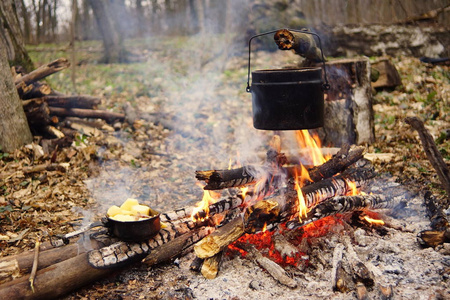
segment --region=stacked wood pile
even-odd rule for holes
[[[45,82],[41,80],[52,74],[68,68],[70,64],[66,58],[61,58],[42,66],[27,74],[22,72],[20,67],[12,69],[14,77],[14,82],[20,97],[23,101],[23,106],[31,131],[36,135],[45,135],[58,138],[62,138],[65,136],[64,129],[57,129],[55,124],[60,124],[60,118],[68,117],[89,118],[99,118],[111,122],[118,120],[124,120],[125,114],[111,112],[97,109],[101,101],[101,98],[83,95],[68,95],[55,91]]]

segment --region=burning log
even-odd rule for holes
[[[197,171],[195,172],[197,180],[203,180],[208,184],[203,188],[206,190],[215,190],[227,188],[245,186],[243,185],[251,184],[256,182],[256,174],[258,174],[255,166],[250,165],[235,169],[225,170],[217,170]]]
[[[310,178],[313,182],[317,182],[323,179],[329,178],[339,173],[344,171],[348,167],[363,158],[365,148],[361,146],[355,146],[351,147],[347,144],[344,144],[341,148],[337,154],[323,164],[319,166],[311,167],[308,171]]]
[[[222,260],[223,254],[224,251],[220,251],[220,252],[211,257],[206,258],[203,262],[201,268],[201,272],[204,277],[208,279],[212,279],[216,278],[219,271]]]
[[[212,232],[214,230],[211,228],[205,228],[198,230],[192,230],[166,243],[150,252],[142,261],[144,263],[150,266],[171,260],[177,256],[192,245],[203,237]]]
[[[16,86],[20,84],[22,82],[28,85],[32,82],[34,82],[44,78],[52,74],[62,70],[69,67],[70,65],[69,61],[64,58],[60,58],[56,60],[45,65],[41,66],[35,70],[23,76],[18,78],[14,81]]]
[[[248,253],[248,257],[256,262],[262,268],[268,272],[273,278],[282,284],[291,288],[297,288],[297,283],[294,279],[287,275],[286,271],[279,265],[273,261],[268,258],[264,257],[253,245],[246,243],[237,243],[236,246],[242,249]]]
[[[244,223],[242,218],[237,218],[232,221],[216,230],[215,232],[207,236],[199,242],[194,246],[194,250],[197,257],[205,259],[213,256],[224,250],[227,246],[236,240],[244,234]]]
[[[409,117],[405,119],[406,123],[413,127],[418,133],[424,149],[428,159],[432,165],[435,169],[442,184],[448,195],[450,195],[450,171],[448,168],[431,135],[426,129],[424,125],[423,121],[416,117]]]
[[[198,225],[189,220],[184,221],[176,224],[170,224],[170,222],[166,228],[160,230],[154,237],[147,241],[139,242],[141,243],[120,241],[109,246],[97,250],[93,250],[88,253],[89,264],[95,268],[109,268],[131,263],[142,259],[152,252],[151,251],[167,243],[184,234],[189,232]],[[199,236],[205,232],[201,231],[195,237],[201,237]]]
[[[316,43],[313,36],[309,34],[298,32],[290,31],[286,29],[282,29],[277,31],[274,36],[275,42],[280,50],[294,50],[296,54],[300,55],[313,62],[321,62],[323,59],[322,53],[319,47],[317,47]]]
[[[50,111],[50,114],[57,116],[66,117],[68,116],[84,118],[98,118],[103,119],[107,121],[112,122],[116,120],[123,121],[125,117],[125,115],[121,113],[117,113],[101,110],[74,108],[69,109],[65,108],[57,107],[49,107]]]
[[[312,208],[308,213],[302,224],[297,220],[288,222],[287,227],[290,229],[294,229],[334,214],[367,209],[371,209],[390,208],[394,206],[392,199],[383,195],[356,195],[352,196],[337,196],[322,202]]]
[[[252,165],[236,168],[238,169],[196,171],[196,179],[205,181],[208,184],[203,188],[206,190],[214,190],[234,187],[238,187],[254,183],[260,179],[258,174],[262,174],[273,173],[272,167],[257,167]],[[351,147],[348,145],[344,145],[335,156],[320,166],[313,167],[307,170],[312,181],[315,182],[328,178],[338,173],[342,172],[351,165],[359,160],[363,157],[364,147],[357,146]],[[281,168],[280,172],[288,175],[288,178],[294,178],[296,173],[300,174],[300,168],[299,166]],[[269,178],[274,175],[268,175]]]

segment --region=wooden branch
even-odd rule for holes
[[[251,244],[237,243],[236,246],[244,250],[249,253],[248,257],[253,260],[265,270],[276,280],[280,283],[288,287],[293,288],[297,288],[297,282],[292,278],[287,275],[285,270],[279,265],[273,261],[268,258],[264,257],[255,247],[255,246]]]
[[[281,29],[276,32],[274,36],[275,42],[280,50],[294,50],[296,54],[300,55],[314,62],[322,62],[322,53],[319,47],[317,46],[313,35],[309,34],[291,31],[285,29]]]
[[[112,122],[116,120],[123,121],[125,117],[125,115],[121,113],[117,113],[101,110],[84,109],[76,108],[69,109],[57,107],[49,107],[51,116],[52,115],[63,117],[72,116],[72,117],[89,118],[98,118],[103,119],[107,121]]]
[[[36,101],[37,99],[41,99],[46,102],[49,106],[56,107],[69,108],[67,109],[74,108],[80,108],[91,109],[96,108],[100,104],[101,100],[100,98],[91,96],[81,95],[67,96],[69,95],[48,95],[40,98],[34,99],[30,99],[27,101]]]
[[[194,250],[197,257],[202,258],[206,258],[211,257],[217,254],[222,251],[230,244],[236,240],[244,234],[244,228],[243,219],[239,217],[235,219],[227,224],[219,228],[213,233],[203,239],[194,246]]]
[[[222,260],[223,254],[224,251],[220,251],[220,252],[211,257],[204,259],[201,269],[201,272],[204,277],[208,279],[212,279],[216,278],[219,271]]]
[[[450,225],[447,216],[442,207],[439,203],[437,198],[429,191],[427,191],[424,196],[424,204],[426,208],[426,213],[429,218],[431,223],[430,225],[432,229],[439,230],[443,230],[448,229]]]
[[[28,85],[26,85],[23,81],[16,86],[20,98],[23,100],[42,97],[48,95],[52,93],[52,90],[50,86],[46,83],[38,82],[34,82]]]
[[[333,253],[332,261],[331,280],[331,285],[333,290],[339,290],[342,285],[340,282],[342,279],[339,278],[339,274],[340,275],[338,270],[341,266],[343,255],[344,246],[342,243],[338,243],[335,247]]]
[[[87,284],[105,277],[111,274],[111,269],[95,269],[88,264],[88,253],[84,253],[75,257],[63,261],[45,268],[38,271],[34,283],[34,292],[30,289],[28,278],[24,276],[4,284],[0,285],[0,299],[53,299],[58,298]]]
[[[448,168],[431,135],[426,129],[424,125],[423,121],[416,117],[409,117],[405,119],[405,122],[413,127],[418,133],[423,147],[428,159],[435,169],[442,184],[448,195],[450,195],[450,171]]]
[[[35,70],[15,80],[15,84],[16,86],[22,82],[26,84],[37,81],[57,72],[69,67],[70,65],[69,61],[67,59],[63,58],[59,58],[59,59],[45,65],[41,66]]]

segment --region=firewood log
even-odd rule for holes
[[[409,117],[405,119],[405,122],[413,127],[418,133],[423,147],[427,157],[430,162],[435,169],[441,182],[443,187],[446,191],[448,196],[450,193],[450,171],[445,162],[435,143],[433,138],[429,132],[425,128],[423,121],[416,117]]]
[[[125,115],[121,113],[116,113],[103,110],[84,109],[76,108],[69,109],[57,107],[49,107],[51,115],[66,117],[68,116],[84,118],[98,118],[103,119],[109,122],[112,122],[116,120],[123,121],[125,117]]]
[[[50,106],[54,107],[71,108],[81,108],[92,109],[96,107],[100,104],[101,100],[97,97],[82,95],[69,96],[65,95],[48,95],[41,98]]]
[[[190,220],[174,224],[170,223],[165,223],[167,227],[162,229],[152,238],[147,241],[139,242],[141,243],[120,241],[109,246],[97,250],[93,250],[88,253],[89,264],[96,268],[113,268],[119,265],[127,265],[133,262],[141,260],[149,254],[155,249],[169,242],[182,235],[191,231],[199,237],[199,234],[203,234],[204,231],[200,231],[196,233],[192,230],[196,227],[196,224]]]
[[[50,110],[47,103],[42,99],[33,99],[31,100],[26,100],[22,103],[24,111],[27,117],[28,122],[31,128],[36,127],[41,128],[51,124],[52,120],[50,116]]]
[[[204,238],[194,246],[194,250],[197,257],[204,258],[211,257],[222,251],[230,244],[236,240],[244,234],[244,224],[242,218],[237,218],[225,225],[219,228],[212,234]]]
[[[29,83],[34,82],[44,78],[54,73],[62,70],[69,67],[70,65],[69,61],[64,58],[60,58],[56,60],[45,65],[41,66],[35,70],[21,77],[16,78],[15,83],[16,86],[22,82],[26,84],[31,84]]]
[[[255,183],[264,176],[270,178],[274,176],[270,173],[277,171],[268,166],[260,166],[248,165],[236,169],[220,170],[214,170],[196,171],[196,179],[205,181],[208,184],[203,188],[206,190],[214,190],[234,187],[238,187]],[[337,154],[325,163],[319,166],[313,167],[308,169],[309,175],[313,183],[328,178],[338,173],[342,172],[351,165],[363,157],[364,147],[358,146],[351,147],[348,145],[344,145]],[[280,172],[287,174],[287,178],[293,178],[297,174],[301,174],[301,166],[283,167]]]
[[[296,288],[297,284],[296,280],[287,275],[286,271],[279,265],[273,261],[265,257],[256,249],[254,245],[250,244],[239,243],[235,245],[249,253],[248,257],[253,260],[265,270],[276,280],[282,284],[291,288]]]
[[[223,256],[223,251],[220,251],[220,252],[211,257],[204,259],[201,269],[201,272],[204,277],[208,279],[212,279],[216,278],[219,271]]]
[[[26,100],[36,98],[42,97],[48,95],[52,93],[52,90],[50,86],[46,83],[38,82],[34,82],[28,85],[27,85],[23,82],[22,82],[17,85],[16,86],[19,96],[22,100]]]
[[[153,265],[168,261],[174,258],[182,253],[182,251],[192,245],[200,239],[214,231],[213,227],[208,227],[198,230],[192,230],[166,243],[150,252],[142,261],[144,263],[148,265]]]

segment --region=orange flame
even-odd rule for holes
[[[191,215],[191,219],[195,222],[199,221],[202,222],[208,219],[209,217],[209,206],[217,201],[216,200],[216,199],[219,194],[208,190],[204,190],[202,201],[198,202],[196,207],[193,210]]]
[[[300,130],[296,132],[296,136],[297,142],[300,148],[304,149],[308,149],[313,165],[320,165],[324,163],[329,160],[330,156],[325,157],[321,151],[321,143],[317,133],[312,136],[309,134],[308,130]]]
[[[386,223],[382,220],[378,219],[374,219],[366,215],[363,218],[365,221],[372,225],[379,226],[381,226],[385,224]]]
[[[355,182],[348,180],[346,180],[346,182],[350,190],[347,194],[349,196],[353,196],[358,195],[359,192]]]
[[[302,184],[303,185],[305,177],[306,178],[310,180],[309,175],[306,169],[302,164],[301,166],[301,172],[300,176],[298,176],[297,171],[297,169],[295,169],[295,190],[297,191],[298,201],[298,215],[300,223],[302,222],[302,218],[306,218],[307,216],[308,209],[301,188],[300,184]],[[305,173],[308,175],[304,177],[302,175]]]

